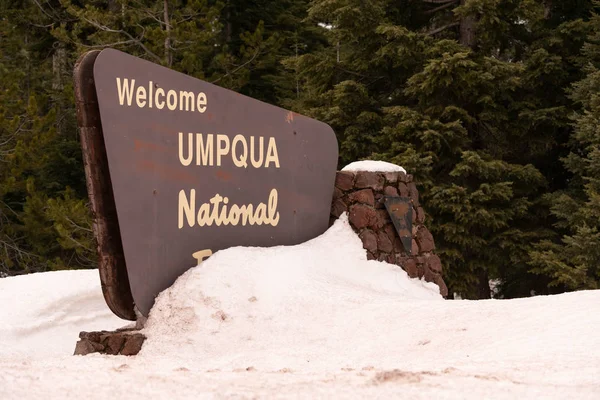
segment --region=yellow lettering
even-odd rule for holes
[[[228,221],[231,225],[235,226],[238,224],[240,217],[241,212],[239,206],[235,204],[233,204],[230,209],[228,220]]]
[[[279,221],[279,212],[277,211],[278,193],[276,189],[272,189],[269,196],[268,219],[269,223],[273,226],[277,226]]]
[[[217,226],[221,226],[221,220],[219,219],[218,210],[219,205],[223,199],[223,197],[218,194],[217,194],[212,198],[211,197],[210,202],[213,206],[213,210],[210,217],[211,221],[214,221]]]
[[[191,111],[192,112],[197,111],[203,113],[206,111],[208,102],[207,95],[203,92],[196,93],[192,91],[168,89],[169,88],[158,88],[158,84],[155,85],[152,80],[148,81],[147,86],[136,86],[136,79],[115,77],[117,89],[117,96],[119,104],[128,106],[135,105],[140,108],[146,107],[151,108],[155,107],[162,110],[166,105],[169,110]]]
[[[191,111],[194,111],[195,104],[194,99],[194,95],[192,92],[182,91],[180,93],[180,98],[179,102],[180,106],[180,110],[184,110],[184,102],[185,104],[185,111],[190,111],[190,104],[191,106]]]
[[[154,102],[156,106],[156,108],[161,109],[163,109],[165,104],[164,101],[164,100],[159,103],[159,96],[165,97],[165,93],[163,89],[162,88],[158,88],[155,93],[155,100]]]
[[[242,226],[245,226],[249,221],[251,225],[254,224],[253,213],[253,206],[254,205],[251,204],[247,205],[243,205],[239,207],[242,219]]]
[[[227,155],[230,149],[230,145],[228,136],[226,135],[218,134],[217,137],[217,166],[221,166],[221,157]],[[225,146],[221,146],[221,143],[225,144],[223,145]]]
[[[179,147],[178,145],[179,153],[179,159],[182,165],[187,166],[191,164],[193,157],[193,136],[192,134],[188,134],[188,154],[187,158],[184,158],[183,153],[183,133],[179,131],[179,141],[178,139]]]
[[[131,82],[131,85],[129,85],[129,80],[125,77],[123,87],[121,84],[121,78],[117,77],[116,79],[120,105],[123,105],[126,96],[127,100],[127,105],[131,107],[132,97],[134,92],[135,80],[134,78]]]
[[[213,166],[213,134],[206,135],[206,142],[204,144],[203,135],[197,132],[196,137],[196,165],[205,165]]]
[[[268,225],[277,226],[279,221],[279,213],[277,210],[278,194],[276,189],[271,189],[267,203],[261,202],[256,207],[252,204],[239,205],[235,204],[228,206],[229,198],[217,194],[211,198],[208,202],[201,204],[196,215],[196,221],[199,227],[210,226],[214,223],[218,226],[223,225],[230,225],[237,226],[241,222],[242,226],[251,225]],[[194,226],[195,191],[191,190],[191,197],[189,203],[183,190],[179,193],[179,224],[180,230],[183,225],[183,219],[184,213],[190,226]]]
[[[138,107],[143,108],[146,104],[146,92],[145,87],[141,86],[137,88],[136,95],[136,100]]]
[[[196,252],[192,254],[192,257],[197,260],[197,264],[199,265],[204,259],[205,258],[210,257],[212,254],[212,250],[208,249],[204,249]]]
[[[212,220],[210,216],[210,205],[209,203],[205,203],[201,205],[201,206],[198,213],[197,218],[198,225],[201,226],[208,225],[208,226],[212,225]]]
[[[265,162],[265,168],[267,168],[270,162],[274,162],[276,167],[277,168],[281,168],[280,167],[277,150],[276,142],[274,137],[271,137],[269,140],[267,155]]]
[[[247,168],[248,166],[247,160],[248,156],[248,149],[246,140],[243,135],[238,134],[234,138],[231,145],[232,153],[232,158],[235,166]],[[238,142],[242,144],[242,153],[238,155],[237,150],[237,146]]]
[[[178,217],[178,228],[181,229],[183,228],[183,221],[184,213],[187,220],[188,225],[193,228],[194,224],[195,193],[195,189],[191,189],[190,194],[190,201],[188,202],[184,189],[179,192]]]
[[[206,111],[207,99],[207,98],[205,94],[206,93],[200,92],[197,97],[197,108],[200,113],[204,113]]]
[[[224,197],[223,200],[223,206],[219,215],[219,223],[222,221],[224,225],[228,225],[230,221],[229,220],[227,217],[227,212],[228,208],[227,206],[229,199],[226,197]]]
[[[169,109],[170,110],[175,110],[177,105],[177,92],[176,94],[175,90],[169,90],[167,93],[167,106]]]
[[[263,203],[261,203],[257,206],[256,211],[254,216],[254,220],[257,225],[262,225],[263,222],[267,224],[266,215],[266,205]]]
[[[258,160],[259,161],[255,160],[255,149],[254,136],[250,136],[250,144],[251,162],[253,166],[253,167],[258,168],[262,165],[264,153],[263,151],[264,139],[263,137],[259,137],[259,141],[260,157]]]

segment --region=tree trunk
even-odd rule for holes
[[[552,1],[550,0],[546,0],[543,2],[544,6],[544,19],[549,19],[551,16]]]
[[[53,76],[52,87],[54,96],[56,111],[56,126],[58,134],[62,134],[64,130],[63,116],[64,104],[64,99],[63,95],[67,64],[67,54],[64,42],[59,42],[56,50],[53,55],[52,60]]]
[[[118,2],[119,1],[113,0],[108,0],[108,8],[110,12],[116,14],[120,11],[121,7]]]
[[[231,6],[230,1],[227,1],[226,6],[226,12],[225,39],[225,43],[230,43],[232,36],[231,12]]]
[[[479,282],[477,292],[478,299],[491,299],[491,292],[489,284],[489,278],[488,273],[486,269],[481,268],[477,272]]]
[[[165,58],[167,66],[170,67],[172,66],[173,58],[172,60],[171,42],[171,29],[169,16],[168,5],[168,1],[164,0],[164,18],[166,34],[164,48],[165,46]]]
[[[470,48],[474,48],[476,41],[475,29],[476,21],[476,16],[468,16],[461,19],[460,24],[460,36],[459,43]],[[461,0],[461,5],[464,5],[467,0]]]
[[[296,97],[299,98],[299,86],[298,67],[298,59],[299,55],[298,46],[298,33],[296,30],[295,35],[295,48],[296,64],[295,68],[296,88]]]
[[[53,81],[52,86],[54,91],[59,91],[63,90],[64,86],[64,73],[66,69],[66,51],[64,43],[59,42],[56,50],[53,55],[52,61],[53,69]]]

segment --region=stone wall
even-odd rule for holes
[[[330,225],[344,212],[348,212],[349,222],[361,239],[368,258],[395,264],[403,268],[412,278],[423,278],[427,281],[436,283],[440,288],[440,293],[446,298],[448,290],[442,276],[442,265],[440,259],[435,253],[435,245],[433,237],[425,225],[425,213],[419,202],[419,194],[412,176],[399,172],[337,171],[331,214]],[[413,209],[412,216],[412,238],[411,255],[406,251],[387,211],[383,202],[385,196],[389,196],[409,198]]]

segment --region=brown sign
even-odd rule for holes
[[[157,294],[171,285],[178,276],[218,250],[234,246],[268,246],[297,244],[318,236],[327,229],[338,155],[337,141],[331,128],[326,124],[236,93],[112,49],[82,55],[75,69],[77,105],[90,197],[95,215],[100,257],[100,273],[107,302],[115,314],[127,319],[135,319],[132,301],[143,315],[147,315]]]

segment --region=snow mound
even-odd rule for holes
[[[126,326],[127,322],[115,316],[106,305],[100,286],[99,270],[71,270],[30,274],[0,279],[0,347],[3,353],[18,353],[44,355],[62,354],[67,355],[72,354],[80,331],[103,330],[111,330]]]
[[[353,162],[345,166],[341,171],[350,171],[354,172],[359,171],[386,172],[402,172],[406,173],[406,171],[403,167],[387,162],[381,161],[365,160],[363,161],[359,161]]]
[[[400,268],[365,259],[361,244],[343,216],[323,236],[297,246],[269,248],[236,248],[218,252],[199,266],[188,271],[170,288],[160,294],[144,331],[149,337],[138,356],[72,355],[78,333],[83,330],[114,330],[129,322],[113,316],[102,298],[98,270],[52,272],[0,279],[0,400],[55,399],[78,397],[92,400],[166,398],[320,398],[503,399],[528,398],[597,400],[600,389],[600,290],[508,300],[442,301],[435,285],[409,279]]]
[[[412,279],[398,266],[376,261],[368,261],[360,240],[349,225],[347,215],[343,214],[328,231],[319,237],[297,246],[282,246],[267,248],[232,248],[218,252],[200,265],[187,271],[173,285],[158,296],[147,321],[145,332],[148,337],[141,354],[144,358],[177,354],[210,361],[212,368],[224,367],[241,358],[257,367],[266,352],[270,354],[269,367],[278,366],[282,368],[307,364],[307,359],[316,366],[324,347],[331,350],[331,357],[339,357],[337,362],[342,363],[347,356],[346,342],[339,339],[352,332],[365,337],[377,337],[382,329],[386,331],[391,309],[402,302],[443,301],[437,285],[417,279]],[[362,357],[373,350],[371,346],[355,348],[354,357]]]

